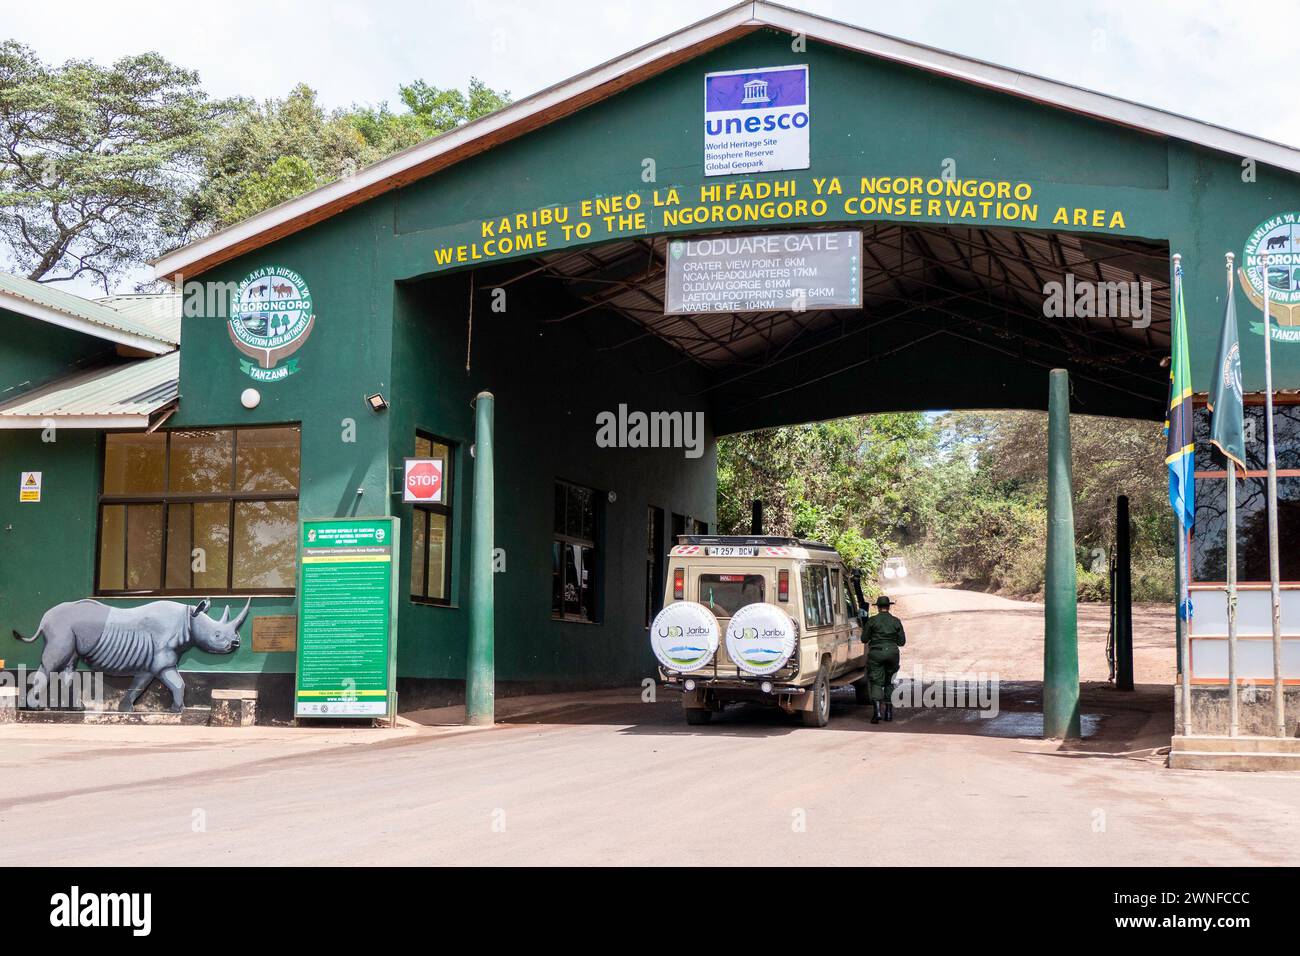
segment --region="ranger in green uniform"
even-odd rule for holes
[[[890,612],[891,598],[882,595],[877,600],[878,613],[867,620],[862,640],[867,644],[867,663],[869,687],[873,708],[872,724],[880,722],[883,713],[884,720],[891,721],[893,716],[893,708],[890,696],[894,677],[900,665],[899,649],[906,644],[905,632],[901,621]]]

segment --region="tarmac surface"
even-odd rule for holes
[[[1081,610],[1084,739],[1063,744],[1041,740],[1040,693],[1032,661],[1041,661],[1041,606],[1011,607],[988,603],[989,596],[898,594],[909,637],[902,676],[920,662],[923,682],[965,671],[999,671],[1002,681],[995,708],[900,706],[896,721],[872,726],[849,688],[836,693],[830,726],[813,730],[774,710],[732,707],[707,727],[687,727],[670,691],[643,701],[641,688],[498,701],[498,725],[482,729],[460,728],[456,708],[411,714],[396,729],[48,725],[0,725],[0,835],[8,865],[93,864],[804,864],[1300,864],[1300,774],[1169,771],[1162,753],[1171,733],[1172,638],[1165,636],[1167,608],[1138,621],[1138,691],[1124,694],[1096,681],[1092,612]]]

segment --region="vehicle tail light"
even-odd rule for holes
[[[674,600],[684,600],[684,569],[679,567],[674,570],[673,582],[674,596]]]
[[[785,570],[778,571],[778,599],[782,602],[789,602],[789,571]]]

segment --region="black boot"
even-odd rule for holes
[[[873,700],[872,704],[873,708],[873,715],[871,719],[871,724],[876,724],[880,722],[881,718],[881,711],[880,702]]]
[[[884,720],[890,723],[893,719],[893,703],[888,701],[884,703]]]

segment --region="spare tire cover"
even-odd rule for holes
[[[712,612],[700,603],[681,601],[665,606],[655,618],[650,629],[651,643],[654,654],[665,669],[684,673],[695,671],[711,662],[718,648],[720,639],[718,622]]]
[[[740,608],[730,620],[726,635],[726,645],[728,654],[741,670],[754,675],[766,675],[774,673],[786,664],[795,650],[797,640],[794,622],[784,610],[769,603],[755,603]]]

